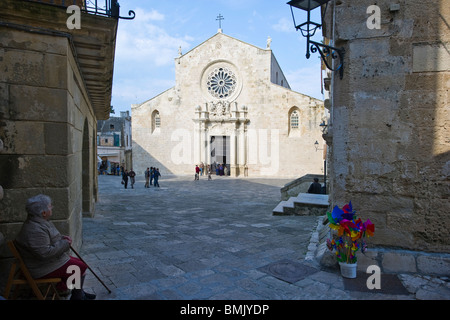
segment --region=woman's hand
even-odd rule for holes
[[[62,239],[67,240],[69,243],[70,246],[72,243],[72,239],[68,236],[62,236]]]

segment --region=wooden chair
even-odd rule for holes
[[[28,285],[36,296],[38,300],[46,300],[50,292],[53,291],[52,300],[61,300],[55,285],[60,282],[61,282],[61,278],[37,279],[33,279],[31,275],[15,245],[13,241],[9,241],[8,244],[9,247],[16,260],[13,264],[11,268],[9,276],[5,289],[4,298],[8,299],[11,290],[14,284],[16,286],[15,291],[14,298],[17,298],[17,294],[19,285]],[[44,295],[39,288],[39,285],[46,285],[46,290]]]

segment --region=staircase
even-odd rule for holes
[[[273,210],[273,216],[321,216],[326,215],[327,210],[329,206],[329,199],[328,195],[316,194],[301,193],[295,197],[291,197],[285,201],[281,201]]]

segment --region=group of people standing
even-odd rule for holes
[[[149,185],[154,185],[154,187],[160,187],[159,184],[159,178],[161,175],[159,169],[160,168],[150,167],[145,171],[145,188],[149,188],[151,186]]]
[[[200,165],[202,166],[196,165],[195,172],[195,179],[193,180],[199,180],[199,176],[204,174],[205,169],[203,163]],[[208,180],[212,180],[211,175],[211,170],[209,164],[206,169],[206,173],[208,176]]]
[[[159,168],[151,167],[145,171],[145,188],[149,188],[151,184],[152,185],[156,187],[160,187],[159,182],[159,177],[161,176]],[[132,190],[134,187],[136,174],[132,168],[131,169],[130,171],[126,170],[123,171],[122,176],[122,186],[123,184],[126,190],[128,186],[128,181],[130,180]]]
[[[221,176],[228,176],[228,168],[226,164],[217,164],[214,162],[212,166],[214,171],[215,169],[216,175]]]
[[[211,165],[206,165],[206,168],[203,162],[201,162],[200,165],[196,165],[195,170],[195,180],[199,180],[199,177],[204,175],[203,174],[209,175],[208,176],[208,180],[213,180],[211,179],[211,175],[214,171],[215,172],[217,176],[228,176],[228,168],[226,164],[218,164],[215,162]]]

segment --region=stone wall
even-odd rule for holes
[[[63,232],[70,233],[79,244],[81,240],[81,229],[82,177],[83,169],[92,181],[84,186],[90,189],[89,194],[93,194],[93,173],[92,166],[96,158],[93,144],[96,128],[96,123],[80,85],[81,79],[67,39],[42,35],[36,35],[8,28],[1,28],[2,58],[0,65],[3,71],[0,81],[1,95],[0,114],[2,123],[0,134],[5,146],[0,158],[1,167],[0,176],[5,192],[4,198],[0,204],[1,209],[0,222],[2,231],[11,238],[26,218],[24,207],[26,199],[38,193],[45,193],[52,197],[55,209],[53,218]],[[52,47],[45,51],[35,50],[42,47],[50,42]],[[82,159],[89,161],[83,164]]]
[[[450,238],[447,233],[450,222],[449,180],[450,174],[450,118],[449,114],[450,60],[449,56],[450,34],[449,30],[450,10],[447,0],[431,0],[426,3],[418,0],[396,1],[399,6],[391,6],[392,1],[383,0],[375,2],[381,11],[381,29],[369,29],[366,24],[370,16],[366,11],[373,1],[344,0],[332,2],[325,19],[327,37],[334,40],[336,48],[341,46],[346,50],[344,76],[341,81],[337,74],[333,77],[331,94],[333,102],[329,130],[330,142],[330,165],[331,203],[340,206],[351,201],[361,217],[370,219],[376,224],[376,234],[371,242],[375,245],[436,252],[450,252]]]
[[[31,1],[43,3],[55,5],[62,6],[66,7],[72,5],[77,5],[80,7],[84,6],[85,0],[28,0]]]
[[[370,248],[364,255],[360,250],[357,254],[358,270],[365,273],[369,266],[377,265],[383,274],[396,274],[401,273],[440,276],[448,277],[450,274],[450,254],[446,253],[432,253],[423,251],[387,248],[376,247]],[[322,266],[331,268],[332,267],[338,268],[335,252],[331,252],[327,247],[326,240],[331,238],[331,230],[328,225],[323,223],[326,218],[323,217],[318,219],[318,224],[312,235],[308,254],[306,260],[318,262]]]
[[[25,4],[17,2],[2,2],[7,9],[0,12],[0,138],[3,142],[3,150],[0,154],[0,184],[3,188],[4,194],[0,202],[0,232],[3,242],[14,239],[26,218],[25,204],[27,199],[41,193],[47,194],[52,198],[54,207],[52,220],[61,233],[69,235],[74,239],[73,246],[77,248],[82,244],[82,212],[94,213],[97,186],[96,161],[96,140],[97,120],[88,95],[70,37],[57,32],[52,32],[43,28],[38,30],[31,27],[24,28],[20,23],[21,7],[28,9],[29,3]],[[0,289],[8,272],[8,259],[11,255],[6,246],[2,245],[0,249]],[[41,19],[47,19],[46,13],[61,9],[46,6],[36,17],[35,24]],[[15,5],[14,22],[8,22],[7,6],[11,3]],[[65,25],[65,20],[61,20],[61,24]]]

